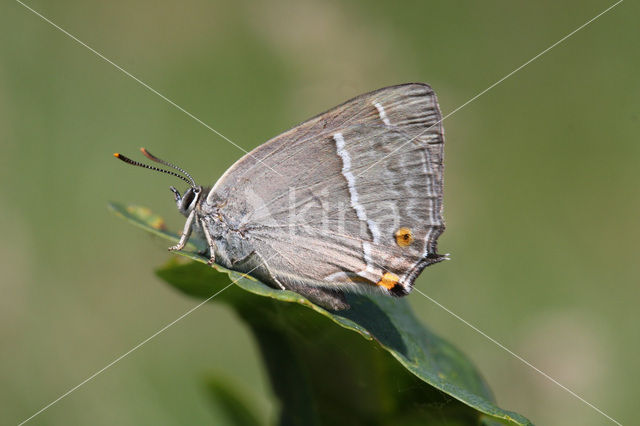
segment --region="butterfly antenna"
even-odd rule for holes
[[[129,158],[118,153],[114,153],[114,157],[115,157],[124,162],[136,166],[141,167],[160,172],[175,176],[187,182],[190,186],[195,187],[195,183],[192,178],[190,180],[183,176],[175,172],[159,168],[145,164],[129,159]]]
[[[183,169],[173,164],[159,158],[153,155],[149,152],[143,147],[139,149],[146,157],[153,161],[164,165],[172,168],[181,172],[188,177],[191,183],[194,188],[197,186],[194,180],[190,174]]]

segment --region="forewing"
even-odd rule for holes
[[[440,113],[435,94],[428,85],[408,84],[385,88],[355,98],[299,125],[253,150],[228,170],[210,192],[209,201],[224,205],[230,216],[238,217],[235,225],[244,230],[251,239],[256,252],[266,259],[270,270],[277,279],[347,289],[351,287],[380,288],[395,295],[407,294],[415,278],[424,267],[444,258],[436,253],[437,239],[444,229],[442,214],[443,147],[444,139]]]

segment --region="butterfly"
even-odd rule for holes
[[[392,296],[404,296],[410,292],[416,278],[425,267],[444,260],[446,255],[437,254],[437,240],[445,228],[443,217],[443,159],[444,133],[441,114],[435,93],[428,84],[410,83],[384,88],[358,96],[302,123],[264,143],[245,155],[227,170],[212,187],[202,187],[183,169],[142,150],[146,157],[173,170],[168,170],[140,163],[119,154],[113,154],[127,163],[171,174],[187,182],[189,186],[183,194],[171,187],[178,210],[187,218],[180,240],[171,250],[182,250],[193,232],[205,241],[210,262],[250,275],[275,288],[294,291],[329,309],[347,309],[346,291],[376,291]]]

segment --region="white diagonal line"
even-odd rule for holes
[[[248,154],[262,164],[262,161],[256,158],[247,151],[224,135],[164,95],[146,83],[123,68],[111,60],[95,49],[85,43],[40,13],[24,3],[20,0],[15,0],[21,5],[75,41],[132,79],[176,108],[234,146],[246,154]],[[282,175],[269,166],[264,163],[263,164],[277,174]]]
[[[516,73],[572,36],[623,2],[623,0],[619,0],[583,24],[548,47],[521,65],[494,83],[458,107],[446,115],[437,122],[384,157],[380,160],[374,163],[358,175],[359,176],[378,163],[391,155],[408,144],[412,141],[477,99]],[[432,298],[415,287],[417,292],[486,338],[558,386],[582,402],[614,423],[621,426],[621,423],[617,421],[597,407],[538,368],[490,336]]]
[[[172,326],[205,304],[237,282],[242,277],[235,280],[200,303],[187,311],[133,347],[88,377],[84,380],[61,395],[21,422],[18,426],[20,426],[26,423],[52,406],[72,393],[79,388],[115,364]]]
[[[63,394],[20,423],[21,426],[55,404],[100,374],[190,314],[238,281],[237,279],[156,332]],[[513,75],[609,11],[624,1],[620,0],[615,3],[526,62],[449,113],[436,123],[405,143],[382,159],[375,163],[358,175],[359,176],[373,166],[398,150],[402,148],[430,129],[469,104]],[[136,77],[109,59],[19,0],[15,0],[20,4],[104,60],[109,63],[128,76],[175,107],[244,152],[246,151],[225,136]],[[616,424],[621,424],[593,405],[512,351],[435,300],[416,288],[419,293],[503,349],[572,395]],[[274,172],[280,174],[268,166]]]
[[[505,346],[490,336],[443,305],[414,286],[414,290],[441,308],[454,317],[504,350],[514,357],[569,393],[617,425],[623,426],[620,423],[570,389],[563,385],[543,371],[539,369],[522,357],[515,353]]]
[[[522,69],[548,52],[578,32],[599,18],[624,1],[625,0],[619,0],[586,22],[563,37],[521,65],[506,75],[459,106],[432,125],[417,135],[401,145],[379,160],[372,164],[356,176],[357,178],[373,167],[410,143],[452,115],[476,100],[480,97],[506,80]]]
[[[622,426],[620,423],[586,400],[570,389],[563,385],[552,377],[535,366],[528,361],[505,346],[481,330],[458,315],[416,287],[411,288],[423,296],[472,329],[483,336],[490,341],[543,376],[569,393],[573,396],[617,425]],[[391,273],[393,273],[387,269],[383,267],[380,268]]]

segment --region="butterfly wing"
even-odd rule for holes
[[[314,285],[342,289],[379,289],[397,296],[409,293],[414,280],[424,267],[445,258],[436,253],[437,240],[444,229],[442,213],[443,165],[443,131],[437,97],[428,85],[415,83],[384,88],[355,98],[307,121],[272,139],[244,156],[223,175],[208,195],[208,202],[224,206],[225,216],[237,218],[235,225],[249,238],[253,250],[263,259],[270,274],[283,285]]]

